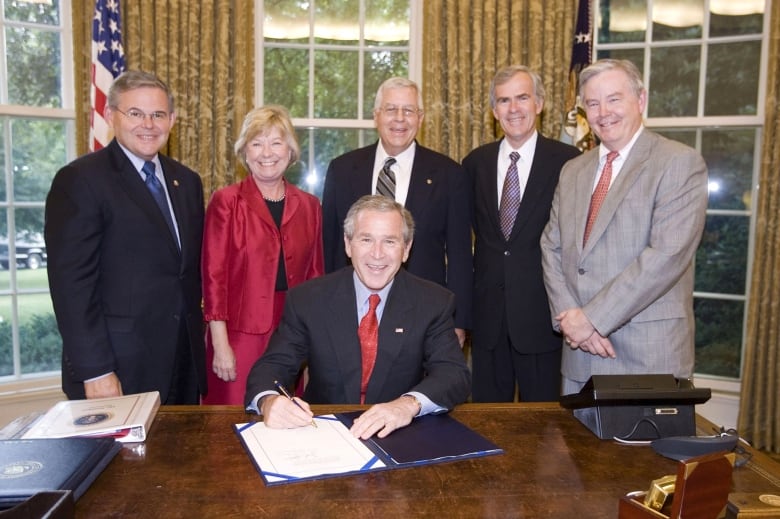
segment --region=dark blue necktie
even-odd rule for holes
[[[146,161],[142,167],[142,171],[146,176],[145,185],[149,190],[163,215],[176,242],[179,248],[179,241],[168,204],[167,198],[162,185],[156,176],[155,171],[156,168],[154,163],[150,161]]]

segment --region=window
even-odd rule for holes
[[[767,53],[764,41],[768,38],[768,0],[609,0],[601,0],[596,15],[597,36],[594,50],[598,58],[630,59],[642,70],[649,95],[646,124],[660,133],[698,149],[706,160],[709,171],[710,191],[705,231],[695,261],[696,373],[737,379],[740,371],[754,222],[754,202],[760,163],[759,159],[764,112],[764,93]]]
[[[50,300],[46,270],[46,250],[43,240],[44,204],[54,173],[74,155],[71,37],[70,2],[54,0],[0,0],[0,335],[0,382],[18,380],[29,375],[58,372],[60,368],[61,343]]]
[[[364,146],[376,140],[372,111],[376,90],[385,79],[396,75],[419,79],[418,60],[412,50],[415,26],[411,21],[421,19],[421,3],[408,0],[258,0],[259,30],[258,71],[257,104],[279,104],[288,108],[297,130],[302,152],[302,161],[287,172],[287,179],[320,197],[325,173],[331,159],[347,151]]]

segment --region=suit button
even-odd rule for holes
[[[579,268],[578,270],[578,274],[580,275],[584,275],[586,272],[587,271],[583,268]]]
[[[504,250],[504,255],[506,256],[510,256],[511,254],[511,252],[507,250],[505,252]]]

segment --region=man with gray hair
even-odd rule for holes
[[[424,119],[420,90],[416,83],[406,78],[394,77],[385,81],[378,89],[374,105],[374,122],[380,138],[377,143],[351,151],[332,160],[327,171],[322,201],[323,217],[323,241],[326,272],[332,272],[349,263],[344,247],[342,223],[351,204],[365,194],[382,194],[404,205],[416,219],[417,237],[405,265],[409,272],[444,286],[452,291],[456,298],[455,325],[461,346],[465,338],[465,329],[470,328],[471,314],[472,268],[470,214],[470,192],[467,180],[461,167],[453,160],[418,144],[415,139]]]
[[[517,394],[520,401],[553,401],[559,399],[562,338],[550,326],[549,306],[543,282],[539,239],[547,221],[560,169],[566,161],[578,155],[577,148],[541,136],[536,129],[537,119],[544,106],[545,92],[540,76],[526,66],[514,65],[498,70],[491,84],[490,101],[494,116],[504,130],[504,136],[497,141],[476,148],[463,160],[463,166],[473,185],[475,249],[472,348],[472,399],[476,402],[512,402]]]
[[[245,401],[248,409],[263,413],[265,425],[274,428],[306,427],[313,418],[308,404],[376,404],[354,421],[353,435],[366,439],[376,433],[381,437],[409,424],[414,417],[448,410],[466,400],[469,392],[469,373],[455,334],[452,316],[455,302],[452,293],[436,284],[419,278],[401,268],[412,246],[415,227],[410,212],[384,195],[366,195],[352,205],[345,219],[342,239],[352,264],[327,275],[310,280],[288,291],[280,326],[274,334],[264,355],[255,363],[248,377]],[[291,400],[279,394],[275,381],[290,387],[303,365],[308,367],[309,380],[302,399]]]
[[[578,392],[593,374],[627,374],[670,373],[681,379],[692,377],[694,364],[693,261],[704,227],[708,197],[706,164],[698,151],[659,135],[643,127],[643,114],[648,102],[639,71],[630,61],[605,59],[596,62],[581,71],[579,88],[589,124],[601,142],[600,146],[567,163],[562,170],[548,223],[541,240],[545,284],[549,295],[553,326],[563,334],[566,342],[562,358],[563,394]]]
[[[116,78],[109,91],[106,118],[115,136],[107,147],[74,160],[57,172],[46,200],[45,217],[45,238],[48,250],[48,277],[53,305],[63,345],[62,366],[62,389],[70,399],[107,397],[159,390],[163,404],[199,404],[199,395],[206,392],[204,331],[201,307],[200,260],[204,213],[202,183],[197,173],[159,152],[165,145],[176,118],[173,97],[167,85],[152,73],[129,71]]]

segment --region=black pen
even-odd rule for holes
[[[279,392],[290,400],[300,409],[305,411],[303,408],[284,387],[282,384],[275,380],[274,383],[275,386]],[[312,417],[311,424],[316,428],[318,427],[316,423]]]

